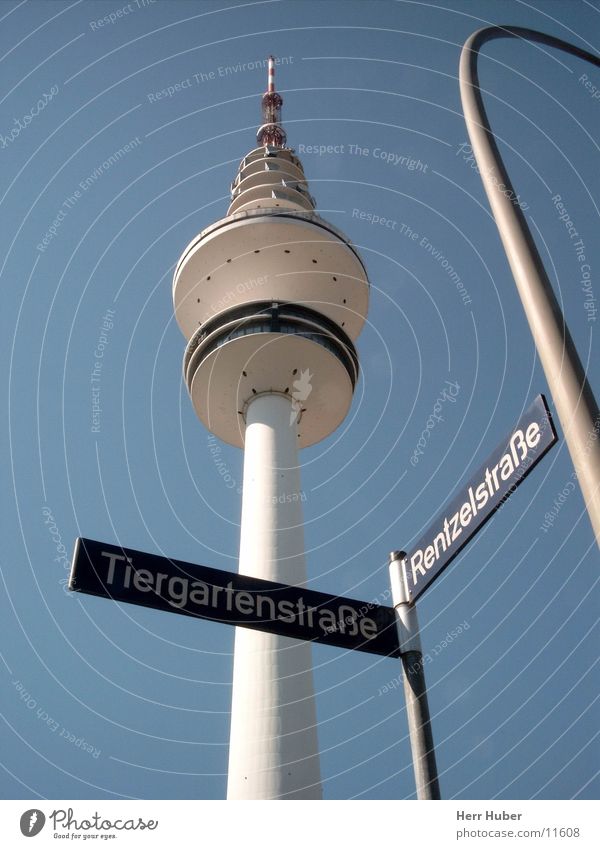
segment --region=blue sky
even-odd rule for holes
[[[314,589],[370,600],[387,593],[387,553],[416,541],[461,484],[490,454],[546,383],[481,184],[462,145],[467,141],[456,76],[461,45],[472,31],[489,22],[530,26],[596,51],[600,42],[598,2],[257,2],[4,2],[0,7],[0,158],[3,399],[2,455],[1,662],[2,703],[0,793],[5,798],[221,798],[225,796],[233,640],[232,628],[65,592],[66,564],[78,535],[236,571],[241,496],[221,480],[208,435],[194,415],[180,373],[185,341],[172,317],[171,284],[174,266],[188,241],[227,210],[229,186],[240,160],[253,146],[267,72],[253,66],[272,52],[283,60],[277,73],[289,143],[300,155],[320,212],[352,239],[364,258],[372,283],[369,319],[358,345],[362,371],[351,414],[330,439],[302,452],[308,571]],[[418,604],[443,798],[597,798],[598,553],[563,439]],[[596,309],[600,298],[598,237],[600,80],[591,65],[504,39],[486,46],[480,68],[491,121],[593,386],[600,391]],[[324,792],[327,799],[404,799],[415,794],[404,706],[395,661],[316,646],[314,660]],[[446,380],[458,385],[416,466],[409,461]],[[553,199],[557,194],[581,235],[593,278],[586,294],[572,240]],[[98,431],[93,432],[91,382],[100,343]],[[222,446],[231,479],[241,483],[241,451]],[[396,223],[374,225],[362,212]],[[323,156],[307,146],[332,146]]]

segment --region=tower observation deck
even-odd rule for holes
[[[257,146],[243,158],[231,187],[231,203],[224,218],[207,227],[185,249],[174,272],[173,297],[176,319],[187,341],[183,371],[194,409],[206,428],[228,444],[245,448],[239,572],[283,583],[301,585],[306,583],[301,492],[297,450],[328,437],[344,419],[350,407],[359,372],[355,342],[367,316],[369,284],[360,256],[343,233],[319,216],[300,161],[289,146],[281,122],[282,98],[274,86],[275,59],[268,57],[268,88],[262,99],[262,124],[257,133]],[[236,628],[233,697],[228,783],[228,798],[321,798],[321,790],[310,644],[253,630]]]

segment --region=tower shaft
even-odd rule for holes
[[[228,799],[321,799],[321,788],[310,643],[249,629],[236,628],[228,782]],[[296,411],[288,395],[264,393],[252,400],[247,408],[245,442],[239,573],[284,584],[303,585],[306,580],[304,546],[302,497],[297,451]]]

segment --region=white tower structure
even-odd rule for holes
[[[257,134],[257,147],[244,157],[232,186],[232,201],[225,217],[201,232],[185,250],[174,273],[173,296],[176,319],[188,342],[184,359],[184,376],[196,413],[207,428],[226,443],[244,448],[244,465],[239,572],[293,586],[306,584],[301,487],[297,449],[317,443],[337,429],[349,410],[358,375],[358,360],[354,344],[367,315],[369,285],[365,268],[347,237],[317,214],[300,161],[286,144],[286,135],[281,125],[282,96],[274,88],[275,59],[268,57],[268,89],[262,99],[263,123]],[[229,799],[318,799],[322,796],[310,643],[251,629],[236,628],[228,783]]]

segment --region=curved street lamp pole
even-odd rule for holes
[[[484,106],[478,78],[477,64],[480,48],[485,42],[498,38],[510,37],[536,41],[562,50],[600,67],[600,58],[565,41],[531,29],[511,26],[489,26],[474,32],[465,43],[461,52],[459,78],[463,111],[472,148],[493,214],[525,311],[571,456],[597,541],[600,547],[600,412],[585,372],[536,246],[499,152]]]

